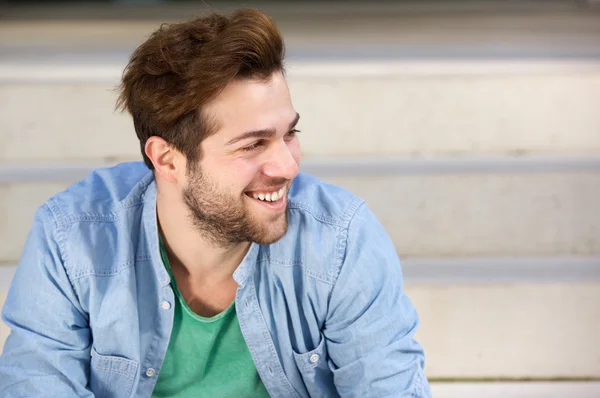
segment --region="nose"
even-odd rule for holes
[[[293,179],[298,173],[298,161],[294,155],[293,150],[283,141],[274,146],[274,147],[267,162],[264,165],[263,171],[266,176],[274,178],[283,178],[289,180]]]

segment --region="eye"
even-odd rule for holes
[[[295,137],[297,133],[300,133],[300,130],[294,129],[292,130],[290,130],[286,135],[286,137],[291,138]]]
[[[264,144],[263,140],[260,140],[242,148],[240,149],[243,151],[250,152],[256,150],[260,147],[264,145]]]

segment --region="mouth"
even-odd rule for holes
[[[283,186],[278,189],[274,190],[256,191],[252,191],[246,192],[246,195],[258,204],[270,209],[277,210],[285,208],[287,201],[287,186]]]

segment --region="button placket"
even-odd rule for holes
[[[258,370],[268,391],[271,396],[282,396],[292,398],[300,398],[285,374],[276,353],[276,349],[268,331],[265,321],[258,305],[256,292],[253,286],[253,281],[251,276],[246,284],[238,290],[239,303],[243,306],[244,310],[239,312],[238,317],[240,327],[255,362]]]

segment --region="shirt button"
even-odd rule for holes
[[[320,357],[318,354],[314,354],[310,356],[309,361],[314,364],[315,363],[319,361]]]
[[[162,301],[160,304],[161,308],[165,310],[167,310],[171,308],[171,304],[167,301]]]
[[[156,375],[156,371],[152,368],[148,368],[145,373],[147,377],[154,377]]]

